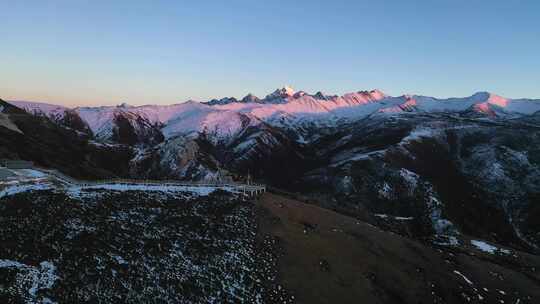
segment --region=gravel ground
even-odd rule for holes
[[[59,191],[43,190],[15,194],[0,199],[0,303],[254,303],[263,303],[264,276],[256,258],[260,249],[256,244],[256,226],[252,204],[225,192],[215,192],[208,196],[190,196],[180,193],[150,193],[138,191],[96,191],[74,196]]]

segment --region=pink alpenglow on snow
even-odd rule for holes
[[[302,91],[296,91],[289,86],[277,90],[261,99],[251,94],[240,100],[233,98],[225,98],[216,103],[203,103],[192,101],[170,105],[155,105],[133,106],[128,105],[97,107],[82,107],[73,109],[89,126],[96,135],[109,134],[114,126],[113,121],[116,115],[121,114],[134,119],[140,118],[152,124],[160,126],[165,137],[169,138],[179,135],[194,135],[203,132],[222,139],[231,138],[248,127],[265,123],[276,126],[300,127],[305,123],[315,123],[319,125],[332,125],[337,120],[349,120],[360,119],[376,113],[383,115],[399,115],[406,112],[453,112],[472,111],[492,117],[503,115],[528,115],[540,111],[540,100],[520,99],[510,99],[486,92],[476,93],[468,97],[440,99],[421,95],[404,95],[396,97],[387,95],[380,90],[360,91],[339,96],[335,95],[326,95],[320,92],[312,94]],[[67,108],[48,104],[18,101],[13,103],[32,112],[39,112],[55,118],[62,115]]]

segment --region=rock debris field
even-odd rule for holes
[[[75,196],[62,191],[41,190],[18,193],[0,198],[0,303],[229,303],[262,303],[265,277],[256,265],[257,248],[264,248],[256,245],[256,225],[253,213],[253,205],[228,192],[216,191],[207,196],[179,193],[104,190],[86,191]]]

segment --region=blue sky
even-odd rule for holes
[[[203,1],[82,1],[23,1],[0,0],[0,98],[45,101],[70,105],[101,105],[125,102],[136,104],[152,103],[167,104],[193,99],[202,101],[214,97],[232,96],[241,97],[250,92],[262,96],[280,86],[287,85],[310,92],[322,90],[330,95],[365,89],[378,88],[392,95],[412,93],[443,97],[469,95],[477,91],[490,91],[504,96],[540,98],[540,1],[431,0],[427,1],[301,1],[259,1],[253,0]]]

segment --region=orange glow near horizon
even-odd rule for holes
[[[50,94],[46,92],[26,93],[0,89],[0,99],[7,101],[24,101],[44,103],[64,106],[67,107],[87,107],[110,106],[117,105],[125,102],[132,105],[140,105],[151,104],[164,105],[184,102],[184,100],[175,100],[167,101],[154,98],[144,101],[146,99],[138,100],[129,100],[116,96],[102,97],[104,96],[96,97],[92,97],[89,94],[83,93],[84,98],[65,95]]]

